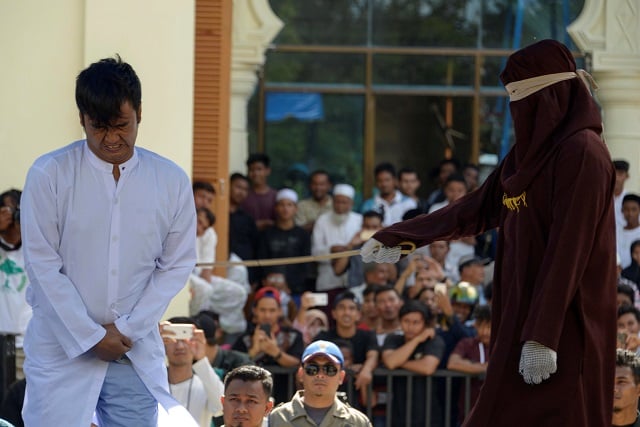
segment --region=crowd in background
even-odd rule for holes
[[[430,402],[431,426],[444,426],[447,417],[453,427],[463,422],[465,389],[460,381],[454,381],[449,414],[445,414],[445,380],[436,377],[430,397],[426,395],[425,379],[441,368],[472,375],[470,395],[472,403],[476,399],[490,356],[491,308],[491,281],[497,229],[455,241],[438,241],[414,251],[396,264],[364,264],[359,257],[334,255],[360,248],[378,229],[441,208],[481,186],[478,168],[470,163],[462,167],[456,160],[442,160],[437,171],[437,188],[425,198],[417,196],[421,182],[417,171],[383,162],[375,167],[375,195],[356,207],[356,191],[350,183],[333,181],[328,171],[316,170],[309,177],[309,197],[303,199],[291,188],[274,189],[269,185],[270,161],[268,156],[259,152],[247,158],[247,174],[233,173],[229,181],[229,261],[285,259],[278,265],[248,268],[237,263],[228,267],[224,278],[213,273],[218,237],[211,207],[216,193],[212,184],[199,181],[192,183],[197,215],[197,242],[198,264],[191,275],[189,312],[159,325],[165,345],[171,393],[203,426],[222,423],[220,398],[225,374],[240,365],[255,364],[268,368],[298,368],[304,348],[316,339],[331,341],[341,348],[351,381],[342,385],[353,407],[370,408],[373,425],[383,425],[390,410],[396,425],[424,425],[426,405],[414,404],[410,413],[405,412],[407,381],[413,381],[413,402]],[[28,283],[20,248],[19,190],[10,190],[1,195],[0,226],[0,331],[3,359],[0,416],[19,426],[25,383],[21,373],[21,338],[31,313],[24,297]],[[617,175],[615,197],[618,252],[620,271],[618,329],[619,347],[640,353],[640,196],[624,191],[630,164],[614,160]],[[288,401],[292,395],[287,371],[274,369],[273,397],[276,403]],[[394,381],[392,386],[374,372],[380,368],[405,370],[414,374]],[[175,334],[168,325],[194,325],[186,340]],[[316,262],[288,263],[287,257],[316,256]]]

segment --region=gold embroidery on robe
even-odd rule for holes
[[[522,192],[519,196],[513,197],[507,197],[507,193],[503,193],[503,197],[502,201],[504,206],[505,206],[512,211],[518,212],[520,210],[520,206],[528,207],[526,200],[526,192]]]

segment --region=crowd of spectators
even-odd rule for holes
[[[487,242],[495,231],[456,241],[438,241],[417,250],[396,264],[364,264],[359,256],[330,257],[336,253],[357,249],[379,229],[402,220],[439,209],[479,187],[478,168],[474,165],[461,166],[454,160],[445,160],[438,166],[438,188],[425,199],[416,195],[421,183],[417,171],[382,162],[375,169],[375,195],[356,207],[356,191],[350,183],[333,182],[328,171],[316,170],[309,177],[309,197],[302,199],[292,188],[274,189],[267,183],[271,172],[269,156],[253,153],[247,160],[247,176],[237,172],[230,176],[229,203],[229,261],[319,256],[316,262],[288,263],[265,267],[229,266],[224,277],[215,275],[216,247],[219,237],[215,229],[216,218],[210,209],[217,193],[211,184],[199,181],[192,183],[197,215],[197,248],[199,264],[191,274],[189,313],[158,325],[165,344],[171,392],[202,425],[222,425],[221,399],[224,376],[239,365],[258,365],[272,371],[274,403],[287,402],[292,398],[291,380],[293,368],[299,367],[304,347],[319,339],[335,343],[343,353],[346,379],[339,389],[351,397],[348,403],[368,413],[373,425],[383,425],[390,413],[396,425],[424,425],[428,412],[433,427],[461,425],[469,404],[476,400],[490,357],[492,252]],[[618,177],[616,188],[618,251],[620,260],[618,332],[619,347],[640,354],[640,196],[623,191],[629,165],[623,161],[614,161]],[[0,279],[15,292],[0,294],[0,307],[12,307],[0,315],[0,336],[3,347],[18,348],[29,314],[28,305],[11,303],[17,298],[24,302],[26,279],[19,255],[19,191],[4,192],[0,212]],[[4,402],[0,415],[20,427],[19,409],[25,383],[16,379],[13,369],[9,377],[0,377]],[[449,370],[472,376],[469,389],[461,379],[436,376],[427,388],[426,380],[438,370]],[[174,336],[167,324],[193,325],[187,338]],[[385,370],[406,372],[390,385]],[[407,412],[407,390],[412,390],[413,404]],[[16,364],[3,356],[2,364]]]

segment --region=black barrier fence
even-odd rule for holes
[[[378,368],[373,373],[374,378],[368,389],[366,403],[359,398],[353,385],[354,377],[347,369],[347,383],[345,387],[344,399],[352,406],[361,409],[376,426],[395,427],[411,426],[438,427],[455,427],[461,420],[454,422],[456,418],[454,408],[457,408],[461,392],[462,398],[463,414],[468,414],[471,408],[471,387],[473,379],[482,378],[482,375],[472,375],[445,370],[437,370],[432,376],[425,376],[401,369],[393,370]],[[285,368],[278,366],[265,366],[278,380],[273,381],[280,387],[287,386],[286,396],[292,396],[299,387],[296,381],[297,368]],[[413,421],[412,416],[415,412],[414,405],[424,405],[424,419]],[[371,396],[379,394],[379,390],[383,390],[385,399],[373,407]],[[413,379],[423,379],[424,390],[416,390]],[[404,386],[402,396],[394,396],[394,390],[398,390],[397,385]],[[400,398],[404,401],[404,406],[393,405],[394,400]],[[436,410],[442,417],[437,421],[433,422],[433,414]],[[394,413],[400,406],[403,410],[403,414]],[[422,396],[425,400],[417,401],[415,396]],[[399,418],[405,420],[403,425],[398,423]],[[437,399],[433,399],[434,393],[438,395]],[[435,408],[434,401],[440,406]],[[459,388],[453,384],[459,383]]]
[[[15,339],[15,335],[6,335],[0,334],[0,403],[1,403],[10,385],[15,381],[16,377]]]

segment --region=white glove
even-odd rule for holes
[[[376,262],[379,263],[395,263],[400,259],[402,247],[401,246],[389,247],[384,246],[382,243],[372,238],[371,238],[361,247],[360,254],[364,263]]]
[[[549,378],[551,374],[555,373],[557,369],[557,353],[551,349],[535,341],[527,341],[523,346],[519,366],[519,372],[522,376],[527,384],[539,384],[544,380]]]

